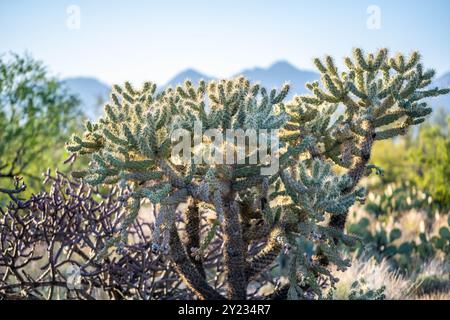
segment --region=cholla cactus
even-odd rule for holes
[[[131,211],[104,252],[126,240],[126,231],[137,215],[142,201],[151,201],[157,209],[153,248],[164,252],[166,248],[176,270],[186,285],[201,299],[247,299],[249,281],[256,279],[275,262],[282,251],[288,260],[289,285],[278,288],[273,297],[296,298],[321,297],[321,285],[333,285],[336,281],[327,266],[334,265],[343,270],[350,264],[340,256],[339,245],[352,245],[358,239],[343,232],[347,211],[353,203],[364,198],[364,190],[357,187],[358,181],[374,167],[369,162],[371,149],[375,140],[390,138],[405,133],[408,127],[422,122],[431,111],[421,99],[447,93],[448,89],[425,89],[434,74],[433,70],[424,72],[416,52],[406,61],[402,54],[390,60],[384,48],[375,55],[365,55],[357,48],[353,59],[345,59],[348,70],[340,75],[331,57],[327,57],[324,64],[318,59],[314,60],[322,76],[322,86],[318,81],[307,85],[314,95],[294,98],[290,103],[284,103],[290,85],[270,91],[243,78],[199,83],[196,87],[189,81],[174,89],[169,88],[157,93],[155,84],[147,83],[138,91],[127,82],[124,87],[114,86],[110,103],[105,106],[105,115],[97,124],[87,123],[84,137],[75,137],[68,145],[68,151],[91,157],[89,170],[73,173],[93,185],[120,184],[130,189]],[[209,129],[216,129],[224,134],[226,130],[280,130],[280,149],[278,155],[279,167],[269,175],[261,174],[266,163],[251,163],[247,154],[245,163],[200,163],[193,160],[186,163],[176,163],[171,156],[173,149],[171,138],[176,129],[184,129],[192,133],[200,121],[202,133]],[[223,240],[223,268],[225,272],[226,292],[210,278],[214,270],[203,264],[202,256],[215,236]],[[177,211],[180,204],[189,202],[189,206],[183,216],[187,240],[180,237]],[[200,206],[207,206],[215,215],[207,220],[201,213]],[[345,114],[335,117],[339,105],[345,106]],[[216,151],[231,150],[226,142]],[[231,151],[234,156],[239,151],[232,146]],[[189,156],[198,157],[198,149]]]
[[[348,175],[352,181],[346,191],[353,189],[367,170],[373,167],[368,165],[370,154],[374,141],[386,139],[405,134],[410,126],[422,123],[432,110],[423,99],[448,93],[450,89],[428,88],[435,73],[432,69],[424,72],[419,53],[413,52],[409,58],[399,54],[392,58],[388,57],[388,49],[381,49],[375,54],[364,55],[361,49],[354,49],[353,58],[344,58],[348,71],[339,73],[332,58],[327,56],[324,63],[319,59],[313,60],[322,75],[321,80],[323,87],[317,82],[306,85],[313,92],[312,96],[299,97],[293,107],[293,112],[300,110],[300,117],[296,117],[288,129],[310,132],[319,135],[323,150],[317,152],[317,156],[330,159],[339,166],[348,169]],[[329,126],[330,112],[327,105],[343,104],[346,112]],[[332,217],[332,225],[342,230],[344,226],[346,214]],[[302,117],[315,117],[311,124],[303,121]],[[325,106],[325,111],[320,111],[320,106]],[[327,115],[316,117],[320,112]]]

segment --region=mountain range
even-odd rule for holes
[[[77,95],[81,102],[81,108],[84,114],[90,119],[97,119],[101,115],[102,111],[102,107],[103,103],[109,100],[109,95],[111,90],[110,86],[94,78],[84,77],[75,77],[71,78],[63,79],[69,91],[70,92]]]
[[[430,99],[430,104],[436,109],[443,109],[445,114],[450,114],[450,94],[439,96],[438,97]],[[441,76],[435,80],[432,84],[433,87],[445,88],[449,88],[450,86],[450,72],[447,72],[447,73]],[[442,115],[442,112],[438,114]],[[436,111],[435,114],[437,115]],[[438,120],[440,119],[435,119]]]
[[[279,61],[266,68],[257,67],[243,70],[234,76],[242,75],[253,81],[259,82],[264,86],[269,89],[280,86],[287,81],[291,84],[290,97],[294,94],[302,94],[308,92],[304,84],[319,79],[319,74],[311,71],[298,69],[287,61]],[[64,80],[70,92],[74,93],[80,98],[83,111],[89,119],[96,119],[101,115],[103,103],[109,100],[110,86],[94,78],[84,77],[73,77]],[[184,82],[185,79],[189,79],[195,83],[202,79],[207,80],[215,79],[218,77],[203,74],[193,69],[187,69],[177,74],[164,85],[161,87],[171,86],[173,87]],[[450,113],[450,95],[430,99],[431,105],[436,108],[443,108],[446,113]],[[443,88],[450,87],[450,72],[438,78],[433,82],[432,87],[437,86]]]

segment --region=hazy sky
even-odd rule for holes
[[[265,67],[278,60],[286,60],[300,68],[313,69],[311,58],[329,53],[339,59],[351,52],[351,47],[360,46],[369,51],[386,45],[392,51],[410,51],[417,48],[422,52],[426,66],[434,66],[440,74],[450,71],[450,1],[446,0],[339,0],[292,1],[284,0],[242,0],[238,1],[224,0],[157,1],[81,0],[60,1],[48,0],[0,0],[0,51],[30,52],[33,56],[44,61],[53,72],[61,76],[94,76],[108,83],[118,83],[128,79],[136,83],[147,79],[162,83],[183,69],[194,68],[207,74],[226,77],[246,68],[258,66]],[[371,5],[376,5],[380,10],[380,29],[368,28],[367,22],[375,21],[376,15],[366,12]],[[76,13],[66,13],[69,5],[76,5],[80,10],[80,29],[69,28],[76,19]]]

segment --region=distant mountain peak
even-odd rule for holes
[[[294,94],[301,94],[306,92],[305,85],[306,82],[310,82],[319,79],[319,75],[316,73],[311,71],[301,70],[285,60],[281,60],[275,62],[266,68],[258,67],[242,71],[240,74],[245,76],[251,80],[259,82],[264,86],[270,89],[273,88],[279,88],[286,82],[291,84],[290,96]]]
[[[279,88],[286,82],[290,82],[291,86],[291,94],[300,94],[306,91],[304,87],[306,82],[317,80],[320,76],[316,73],[297,69],[294,65],[285,60],[281,60],[275,62],[267,68],[258,67],[244,70],[234,76],[243,75],[252,81],[260,83],[268,88]],[[71,92],[75,93],[81,98],[83,112],[91,119],[97,119],[102,111],[102,106],[99,105],[99,101],[107,101],[111,87],[94,78],[82,76],[83,77],[73,77],[64,79]],[[190,80],[195,84],[202,79],[206,81],[217,79],[217,77],[206,75],[192,68],[188,68],[175,75],[167,84],[160,86],[161,89],[170,86],[175,87],[180,84],[183,84],[186,79]]]
[[[268,69],[271,70],[288,70],[293,69],[298,70],[297,68],[286,60],[281,60],[273,63]]]
[[[442,109],[443,110],[445,114],[450,114],[450,94],[446,94],[448,95],[443,95],[436,97],[432,97],[428,99],[428,101],[431,107],[436,111],[440,109]],[[450,72],[447,72],[438,78],[434,81],[432,83],[429,87],[432,88],[436,87],[441,88],[449,88],[450,86]],[[441,115],[437,115],[437,113],[435,114],[439,117],[441,117]]]
[[[194,83],[196,83],[201,80],[205,80],[206,81],[212,79],[210,76],[203,74],[196,70],[191,68],[189,68],[181,72],[176,75],[170,80],[168,82],[165,86],[173,86],[173,87],[179,84],[182,84],[184,81],[188,79]]]
[[[450,72],[447,72],[438,78],[434,81],[434,85],[443,87],[447,87],[450,86]]]
[[[184,74],[189,75],[200,76],[204,76],[203,74],[196,70],[192,68],[188,68],[178,74],[180,75]]]
[[[111,90],[110,86],[102,82],[95,78],[91,77],[72,77],[64,79],[64,81],[70,92],[77,95],[81,101],[81,108],[83,112],[88,118],[93,120],[98,118],[102,111],[102,105],[99,104],[108,100],[109,94]]]
[[[242,75],[255,82],[257,82],[268,88],[280,88],[285,82],[289,82],[291,86],[290,95],[307,93],[304,83],[319,80],[319,74],[313,71],[303,70],[299,69],[286,60],[280,60],[275,62],[266,68],[258,67],[246,69],[234,76]],[[64,79],[70,92],[77,94],[81,99],[83,112],[91,119],[95,120],[102,112],[102,108],[99,104],[100,100],[107,101],[109,98],[110,86],[92,77],[80,76],[82,77],[73,77]],[[163,88],[170,86],[174,87],[178,84],[182,84],[186,79],[190,79],[193,83],[197,83],[201,79],[208,81],[213,79],[217,79],[217,77],[206,75],[192,68],[188,68],[174,76],[167,84],[160,87]],[[450,112],[450,95],[427,99],[432,107],[437,108],[443,107],[446,112]],[[450,72],[447,72],[434,81],[431,86],[443,88],[450,86]]]

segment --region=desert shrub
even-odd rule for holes
[[[407,152],[407,151],[410,146],[411,135],[404,137],[398,138],[394,141],[390,140],[377,141],[374,145],[372,156],[372,161],[378,165],[383,172],[375,178],[372,184],[372,191],[377,189],[382,192],[390,183],[397,183],[401,184],[406,182],[408,176],[404,173],[408,171],[407,167],[409,166]]]
[[[13,184],[13,177],[22,176],[27,181],[28,191],[39,191],[40,175],[48,167],[55,167],[68,155],[64,150],[64,142],[74,129],[76,125],[76,119],[80,119],[78,112],[78,99],[67,92],[62,83],[55,78],[49,75],[42,63],[34,60],[28,56],[22,56],[15,54],[0,55],[0,188],[7,188]]]
[[[374,257],[366,256],[355,257],[355,255],[352,259],[352,264],[347,270],[336,272],[336,276],[340,279],[335,288],[330,290],[328,294],[331,299],[346,300],[356,299],[365,300],[378,300],[387,299],[391,300],[402,299],[407,299],[413,296],[415,285],[414,279],[406,277],[392,267],[390,263],[385,260],[377,261]]]
[[[407,274],[403,274],[393,267],[391,263],[385,259],[378,261],[374,257],[364,256],[358,257],[354,256],[352,259],[352,266],[345,271],[340,271],[335,274],[340,280],[336,287],[328,292],[329,299],[387,299],[391,300],[422,299],[436,299],[447,300],[450,291],[449,282],[449,264],[439,259],[433,259],[422,264],[418,270]]]
[[[411,135],[396,141],[384,141],[376,143],[373,154],[373,161],[383,169],[383,174],[380,178],[381,186],[374,185],[374,189],[378,187],[380,194],[386,194],[383,189],[390,183],[395,183],[402,186],[406,192],[402,192],[408,197],[407,193],[414,190],[413,186],[430,196],[430,207],[434,207],[438,206],[442,209],[448,209],[450,205],[449,198],[450,164],[450,138],[448,124],[450,117],[447,117],[447,123],[441,121],[441,124],[425,124],[421,126],[416,135]],[[398,203],[405,203],[402,200]],[[400,186],[397,190],[395,191],[400,191]]]
[[[448,129],[450,125],[450,117],[447,118],[447,127],[442,127],[438,125],[427,125],[420,129],[417,144],[408,151],[409,162],[411,165],[412,169],[409,173],[409,179],[419,187],[428,191],[434,200],[443,206],[449,208],[450,206],[450,135]]]
[[[79,182],[69,179],[59,172],[52,176],[48,171],[45,176],[45,184],[50,185],[50,191],[37,193],[26,200],[19,200],[16,196],[7,207],[0,208],[0,299],[166,299],[192,299],[192,294],[182,286],[169,267],[169,262],[151,251],[149,239],[149,222],[137,218],[131,228],[127,244],[114,254],[105,259],[98,259],[100,250],[114,234],[126,212],[124,205],[127,190],[116,188],[104,193]]]

